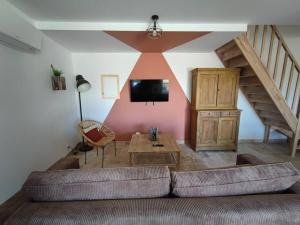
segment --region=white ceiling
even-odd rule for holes
[[[149,24],[151,14],[158,14],[160,17],[160,24],[164,31],[213,31],[209,35],[199,38],[170,50],[170,52],[205,52],[212,51],[230,40],[241,32],[245,31],[248,24],[271,24],[300,25],[300,0],[150,0],[33,0],[6,0],[28,17],[35,27],[41,30],[48,36],[68,49],[73,52],[137,52],[133,48],[117,40],[104,32],[104,30],[145,30]]]
[[[138,52],[138,51],[102,31],[52,31],[43,31],[46,35],[72,52]]]
[[[75,30],[77,31],[69,30],[48,30],[43,32],[49,37],[69,50],[76,53],[85,52],[138,52],[137,50],[116,39],[108,34],[102,31],[89,31]],[[236,32],[213,32],[208,34],[167,51],[168,52],[191,52],[195,53],[204,52],[209,52],[213,51],[219,47],[223,45],[234,38],[240,33]]]
[[[174,48],[166,52],[191,52],[195,53],[200,52],[211,52],[232,40],[241,33],[238,32],[213,32],[204,36]]]
[[[73,21],[96,22],[148,22],[151,15],[155,13],[159,14],[162,21],[168,23],[237,23],[262,24],[300,25],[300,0],[7,0],[35,20],[44,21]]]

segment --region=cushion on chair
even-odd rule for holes
[[[97,129],[98,128],[94,128],[92,129],[86,133],[85,134],[89,139],[95,142],[99,141],[100,140],[104,137],[107,136],[102,132]]]
[[[37,172],[33,172],[29,177],[23,186],[22,190],[34,201],[54,201],[77,200],[89,200],[112,199],[143,198],[150,198],[167,196],[170,191],[170,173],[168,167],[127,167],[121,168],[89,169],[68,170]]]
[[[240,167],[217,169],[204,170],[200,171],[178,172],[172,172],[172,193],[177,196],[182,197],[197,197],[218,196],[237,195],[252,194],[274,192],[283,191],[288,189],[300,179],[300,172],[289,162],[284,163],[268,164],[261,165]]]
[[[90,124],[90,125],[83,127],[82,128],[84,133],[88,133],[90,131],[95,128],[97,128],[97,125],[95,124]]]

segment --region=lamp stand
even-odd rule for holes
[[[86,152],[92,150],[93,148],[93,147],[85,143],[84,139],[82,136],[82,140],[81,144],[80,144],[78,149],[80,150],[78,151],[85,152],[85,164],[86,162]],[[83,121],[82,112],[81,96],[81,94],[82,93],[78,92],[79,96],[79,100],[80,114],[80,118],[81,122]]]

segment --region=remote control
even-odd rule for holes
[[[153,147],[163,147],[165,145],[161,144],[153,144]]]

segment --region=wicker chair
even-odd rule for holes
[[[104,161],[104,151],[106,146],[111,143],[114,142],[115,148],[115,157],[116,155],[116,144],[115,135],[113,131],[112,131],[107,127],[101,123],[93,120],[85,120],[81,122],[78,124],[80,133],[87,142],[87,143],[91,145],[97,149],[97,157],[98,155],[98,149],[101,148],[102,150],[102,167],[103,169]],[[99,140],[100,141],[95,142],[86,136],[84,129],[85,128],[92,126],[92,125],[96,125],[97,129],[106,135]]]

